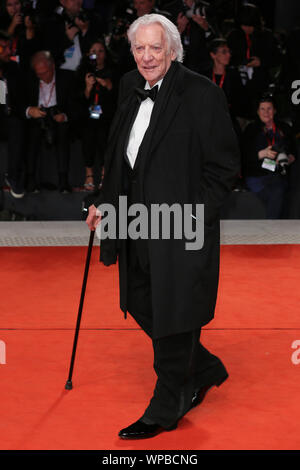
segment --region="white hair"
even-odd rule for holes
[[[133,22],[130,26],[127,32],[127,35],[132,48],[138,28],[141,26],[147,26],[153,24],[157,24],[161,25],[165,33],[166,39],[170,50],[174,52],[176,56],[176,61],[181,62],[183,61],[183,48],[181,40],[180,34],[176,26],[168,19],[164,16],[159,14],[147,14],[140,17]]]

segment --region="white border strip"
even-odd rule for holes
[[[45,246],[87,246],[89,239],[89,231],[84,221],[30,222],[21,222],[0,222],[0,247]],[[221,223],[221,245],[244,245],[255,244],[262,245],[267,244],[300,244],[300,220],[223,220]],[[95,245],[99,245],[99,240],[95,236]]]

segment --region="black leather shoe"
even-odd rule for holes
[[[213,386],[217,386],[218,387],[228,378],[228,374],[227,373],[212,383],[208,385],[202,387],[194,393],[194,395],[192,398],[192,400],[190,408],[191,409],[195,407],[201,403],[204,399],[206,394]]]
[[[142,439],[149,438],[153,437],[158,434],[165,431],[171,431],[177,427],[177,422],[172,426],[168,428],[164,428],[157,424],[147,424],[140,420],[139,420],[126,428],[122,429],[118,434],[120,438],[125,439]]]

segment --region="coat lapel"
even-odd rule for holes
[[[173,62],[163,81],[154,106],[149,126],[143,140],[140,150],[142,154],[140,172],[141,170],[141,181],[143,187],[143,176],[145,173],[146,166],[151,157],[151,153],[158,145],[170,126],[176,114],[176,112],[181,102],[181,94],[183,90],[182,84],[183,70],[178,62]]]
[[[139,103],[137,98],[135,94],[131,93],[123,100],[118,109],[110,130],[110,134],[108,142],[108,150],[106,156],[106,171],[108,171],[112,162],[113,157],[117,155],[117,159],[123,159],[126,142],[128,142],[129,134],[132,124],[134,118],[138,109]]]
[[[151,143],[146,151],[153,151],[157,146],[169,128],[175,116],[177,109],[181,102],[181,93],[183,90],[181,86],[182,71],[178,62],[173,62],[162,84],[158,98],[153,109],[153,116],[152,116],[149,128],[149,143]]]

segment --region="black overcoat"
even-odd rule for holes
[[[205,231],[203,248],[197,251],[189,251],[185,249],[186,240],[148,240],[153,314],[153,337],[157,338],[198,328],[206,324],[213,318],[217,292],[219,272],[219,208],[230,191],[239,171],[239,151],[223,92],[208,79],[189,70],[177,62],[172,62],[156,98],[149,125],[140,148],[143,155],[140,166],[140,201],[148,206],[153,203],[204,204]],[[134,87],[144,87],[145,81],[136,69],[125,75],[120,84],[119,105],[111,129],[105,163],[105,176],[101,201],[117,206],[122,189],[122,173],[124,166],[124,157],[130,129],[139,104]],[[120,307],[126,313],[127,272],[126,245],[123,241],[106,239],[101,241],[100,260],[107,266],[119,259],[120,291]]]

